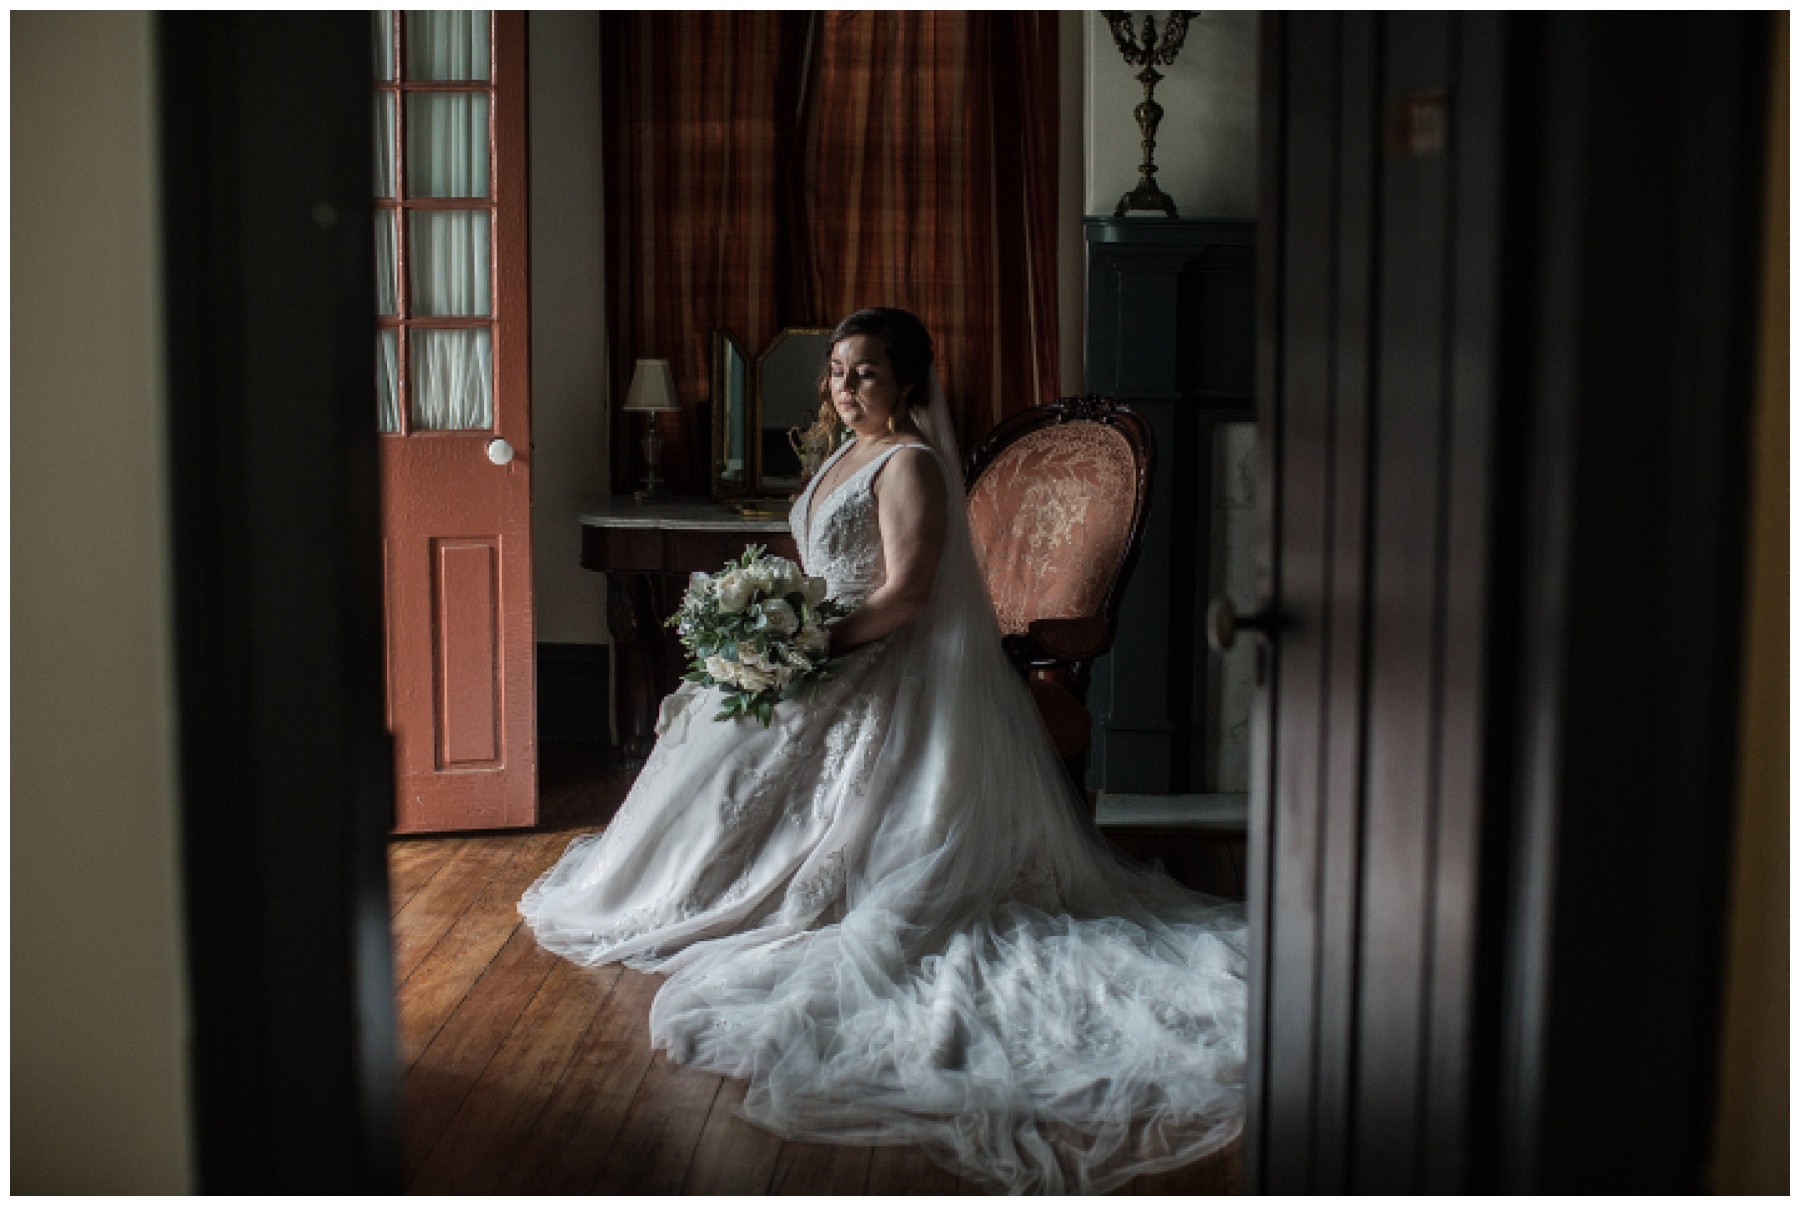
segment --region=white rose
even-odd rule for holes
[[[765,627],[779,634],[787,635],[796,631],[800,622],[792,607],[782,599],[767,600],[759,605],[761,617],[760,627]]]
[[[775,669],[773,673],[778,687],[786,689],[799,672],[798,668],[784,664]]]
[[[740,665],[738,669],[738,685],[747,691],[757,692],[775,685],[776,679],[775,675],[769,671],[749,665]]]
[[[718,594],[720,610],[727,613],[741,613],[751,601],[754,585],[749,579],[745,571],[732,570],[718,578]]]
[[[769,558],[769,565],[772,581],[772,593],[780,598],[803,589],[805,578],[796,564],[783,558]]]
[[[819,577],[809,577],[805,579],[803,587],[805,603],[810,607],[815,607],[825,600],[828,587],[826,579]]]
[[[739,571],[747,582],[755,589],[768,593],[772,590],[774,577],[766,563],[759,562],[749,567]]]
[[[820,656],[827,652],[829,645],[829,636],[825,629],[809,622],[800,628],[795,643],[802,652],[814,656]]]
[[[740,646],[739,658],[743,664],[765,671],[773,668],[773,664],[764,652],[756,649],[752,646]]]
[[[717,655],[711,655],[706,658],[704,664],[706,672],[716,681],[720,683],[730,684],[737,681],[737,665]]]

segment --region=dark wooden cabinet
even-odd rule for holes
[[[1125,401],[1152,423],[1157,453],[1148,518],[1137,565],[1122,604],[1114,650],[1096,662],[1088,701],[1096,723],[1088,784],[1115,793],[1196,793],[1214,789],[1205,779],[1209,654],[1201,630],[1215,559],[1210,512],[1214,435],[1219,424],[1254,419],[1255,227],[1250,220],[1169,220],[1160,218],[1087,218],[1088,280],[1087,391]]]

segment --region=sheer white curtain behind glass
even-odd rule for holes
[[[393,328],[377,331],[377,372],[378,432],[391,434],[399,432],[398,334]],[[398,314],[397,281],[396,213],[379,209],[375,213],[378,315],[392,317]],[[395,194],[395,103],[393,93],[379,91],[375,98],[374,189],[377,198],[392,198]],[[393,79],[392,12],[374,13],[374,69],[377,80]]]
[[[413,315],[422,317],[490,315],[491,261],[488,212],[484,211],[414,211],[408,215],[409,279]],[[415,427],[426,431],[492,427],[491,337],[487,328],[428,330],[414,327],[409,336]]]
[[[467,11],[414,11],[406,13],[407,75],[409,79],[424,81],[486,81],[489,77],[489,13],[484,10]]]
[[[486,93],[414,93],[407,98],[407,190],[412,197],[487,197],[488,189],[489,102]]]
[[[378,10],[372,14],[373,29],[372,50],[374,78],[383,81],[393,81],[393,45],[392,10]]]
[[[378,330],[377,364],[378,430],[384,433],[399,432],[398,331],[392,328]],[[393,210],[379,210],[375,213],[377,274],[378,315],[392,318],[397,312],[395,225],[397,215]]]
[[[410,211],[407,215],[406,243],[410,317],[485,317],[491,315],[491,217],[487,210]],[[406,186],[409,197],[487,197],[490,189],[489,98],[485,93],[413,93],[406,96]],[[414,328],[408,332],[408,354],[414,425],[419,430],[485,429],[493,426],[492,338],[487,328],[436,330]],[[406,78],[417,81],[480,81],[489,78],[489,13],[475,12],[413,12],[406,14]]]
[[[376,96],[375,187],[376,197],[389,198],[394,196],[395,151],[394,136],[395,109],[393,94],[383,91]]]

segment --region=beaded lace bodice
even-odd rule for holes
[[[790,522],[806,573],[827,579],[829,597],[854,603],[862,600],[885,581],[885,568],[873,484],[879,468],[894,454],[906,448],[929,449],[923,444],[899,444],[882,451],[832,490],[822,501],[815,501],[816,488],[828,469],[855,444],[842,447],[816,474],[792,509]]]

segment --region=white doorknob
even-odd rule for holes
[[[514,449],[504,438],[494,438],[487,447],[487,454],[490,461],[496,465],[504,465],[510,462],[514,457]]]

